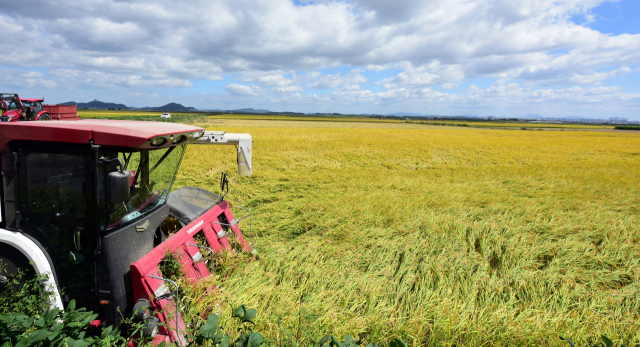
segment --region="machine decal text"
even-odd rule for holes
[[[188,230],[188,234],[190,234],[204,224],[204,221],[202,220],[199,222],[194,226]]]

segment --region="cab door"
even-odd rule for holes
[[[52,259],[61,291],[65,299],[96,296],[96,282],[95,259],[96,238],[94,218],[94,206],[91,192],[93,186],[92,163],[89,145],[72,145],[48,144],[41,142],[27,144],[20,146],[19,160],[21,224],[22,231],[42,244]]]

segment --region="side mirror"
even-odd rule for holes
[[[222,172],[221,174],[220,185],[221,193],[223,192],[225,193],[224,194],[221,199],[222,201],[224,198],[227,194],[229,190],[228,184],[229,186],[229,180],[225,172]],[[225,187],[226,188],[226,192],[223,191],[225,191]]]
[[[111,204],[116,204],[128,201],[130,199],[131,173],[124,170],[124,165],[121,159],[117,158],[113,159],[101,158],[100,160],[106,163],[115,162],[120,166],[120,171],[109,172],[107,179],[107,190],[106,195],[107,201]]]
[[[131,173],[128,171],[115,171],[108,174],[107,195],[108,200],[110,204],[116,204],[128,201],[130,197]]]

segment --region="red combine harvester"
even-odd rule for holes
[[[0,117],[0,122],[35,121],[62,120],[79,120],[76,106],[60,105],[43,105],[44,99],[25,99],[21,98],[16,94],[0,93],[0,107],[2,110],[2,114]]]
[[[239,221],[251,215],[236,219],[223,197],[199,188],[183,187],[172,192],[172,186],[188,144],[236,145],[239,176],[251,176],[251,136],[247,134],[233,134],[221,132],[207,132],[202,128],[183,124],[135,121],[102,120],[0,123],[0,159],[2,176],[0,212],[0,262],[4,262],[5,270],[0,275],[0,292],[7,290],[7,277],[32,265],[36,273],[49,275],[46,285],[55,295],[51,306],[63,309],[74,298],[78,305],[101,315],[91,324],[97,327],[119,324],[121,313],[127,316],[137,312],[137,318],[146,322],[145,335],[156,340],[185,344],[184,323],[176,310],[175,298],[170,297],[175,284],[163,276],[158,266],[168,251],[178,256],[187,277],[193,282],[210,274],[201,250],[207,249],[214,253],[230,246],[227,236],[231,235],[242,251],[252,251],[239,226]],[[165,240],[160,225],[171,216],[180,223],[179,231]],[[221,188],[228,190],[228,180],[223,173]],[[160,312],[153,317],[147,312]],[[158,326],[158,320],[168,324]]]

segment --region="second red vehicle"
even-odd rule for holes
[[[61,105],[43,105],[44,99],[27,99],[21,98],[16,94],[0,93],[0,107],[2,110],[2,114],[0,117],[0,122],[35,121],[62,120],[69,120],[80,119],[77,114],[77,106]]]

